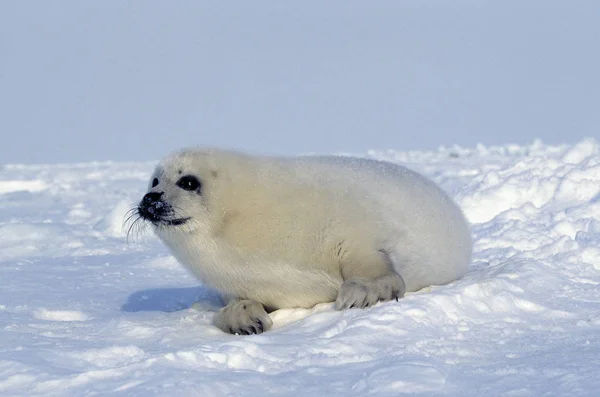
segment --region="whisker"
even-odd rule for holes
[[[191,218],[187,212],[180,207],[171,205],[173,210],[176,214],[179,218],[179,216],[178,212],[180,212],[184,213],[185,217]]]
[[[136,225],[141,218],[142,217],[138,217],[132,222],[128,229],[127,234],[127,241],[129,244],[129,238],[131,234],[132,230],[135,230]]]
[[[186,232],[190,232],[194,230],[195,230],[196,226],[198,223],[197,222],[193,217],[189,216],[187,212],[183,211],[182,212],[184,213],[178,213],[177,216],[180,219],[185,219],[185,222],[182,223],[178,225],[175,226],[179,228],[179,230],[181,230]]]
[[[181,227],[189,226],[188,222],[193,221],[195,221],[194,218],[189,215],[187,211],[186,211],[180,207],[176,206],[172,206],[173,211],[176,217],[179,218],[187,218],[187,222],[180,226],[183,226]]]
[[[139,217],[139,214],[135,213],[133,213],[127,217],[124,221],[124,224],[126,224],[130,222],[133,218]]]
[[[134,235],[137,240],[142,240],[144,236],[144,231],[146,228],[147,223],[146,222],[143,218],[139,218],[136,222],[134,230],[135,230],[135,234]]]
[[[126,212],[126,213],[123,217],[124,219],[122,223],[121,229],[121,233],[123,233],[127,228],[127,235],[126,233],[127,239],[128,242],[128,238],[131,227],[128,227],[128,224],[129,225],[133,215],[133,212],[132,214],[128,216],[132,211],[133,210],[130,210]]]
[[[182,228],[183,230],[190,231],[194,230],[197,222],[193,217],[189,216],[188,212],[182,208],[169,203],[165,203],[169,206],[165,210],[165,214],[169,219],[159,220],[157,222],[150,222],[140,215],[138,205],[133,206],[125,213],[122,228],[124,233],[126,229],[126,238],[128,244],[133,241],[139,240],[148,235],[153,228],[149,227],[151,223],[154,225],[154,231],[168,232],[178,227]],[[188,220],[180,224],[173,222],[182,219]]]

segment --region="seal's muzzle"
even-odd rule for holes
[[[138,212],[140,216],[146,220],[156,223],[161,221],[165,217],[169,211],[167,203],[161,200],[161,196],[165,193],[163,192],[150,192],[145,195],[141,201],[138,206]]]
[[[144,219],[151,222],[156,225],[160,224],[177,226],[185,223],[190,218],[182,218],[172,219],[175,214],[171,205],[162,199],[164,192],[149,192],[142,199],[138,206],[138,214]]]

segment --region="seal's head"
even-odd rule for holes
[[[210,224],[209,205],[211,198],[210,190],[215,188],[219,174],[214,165],[214,160],[207,150],[185,150],[173,154],[164,159],[156,168],[150,179],[148,191],[139,203],[136,209],[138,216],[152,225],[156,233],[161,237],[168,234],[193,232],[200,228],[206,229]]]

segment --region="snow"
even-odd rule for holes
[[[39,309],[33,313],[33,317],[40,320],[57,321],[84,321],[88,319],[88,316],[78,311],[54,310]]]
[[[156,238],[140,230],[129,241],[124,237],[123,218],[145,191],[154,163],[95,163],[39,165],[4,165],[0,169],[0,395],[13,396],[169,396],[245,396],[264,395],[395,396],[403,394],[457,396],[501,395],[506,396],[597,396],[600,382],[600,143],[590,139],[572,145],[548,146],[538,141],[526,146],[479,147],[446,147],[430,152],[369,151],[367,156],[402,163],[432,178],[457,199],[473,226],[474,256],[468,275],[450,285],[429,287],[395,302],[381,303],[369,309],[336,312],[329,303],[310,309],[281,310],[272,314],[274,329],[262,335],[236,336],[223,334],[210,323],[221,302],[217,294],[203,287],[178,264]]]

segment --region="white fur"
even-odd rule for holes
[[[272,308],[310,307],[318,303],[334,301],[342,284],[348,277],[378,278],[382,263],[387,261],[404,280],[407,291],[415,291],[429,285],[448,283],[462,276],[467,270],[471,253],[471,239],[468,226],[460,210],[442,190],[422,176],[399,165],[371,160],[345,157],[312,157],[282,158],[254,156],[214,149],[193,149],[175,153],[161,162],[152,178],[160,183],[149,191],[164,192],[164,200],[176,207],[179,215],[192,218],[183,226],[161,226],[156,228],[157,234],[172,251],[176,258],[206,284],[232,297],[254,300]],[[197,176],[202,182],[202,193],[187,192],[176,186],[177,178],[188,174]]]

